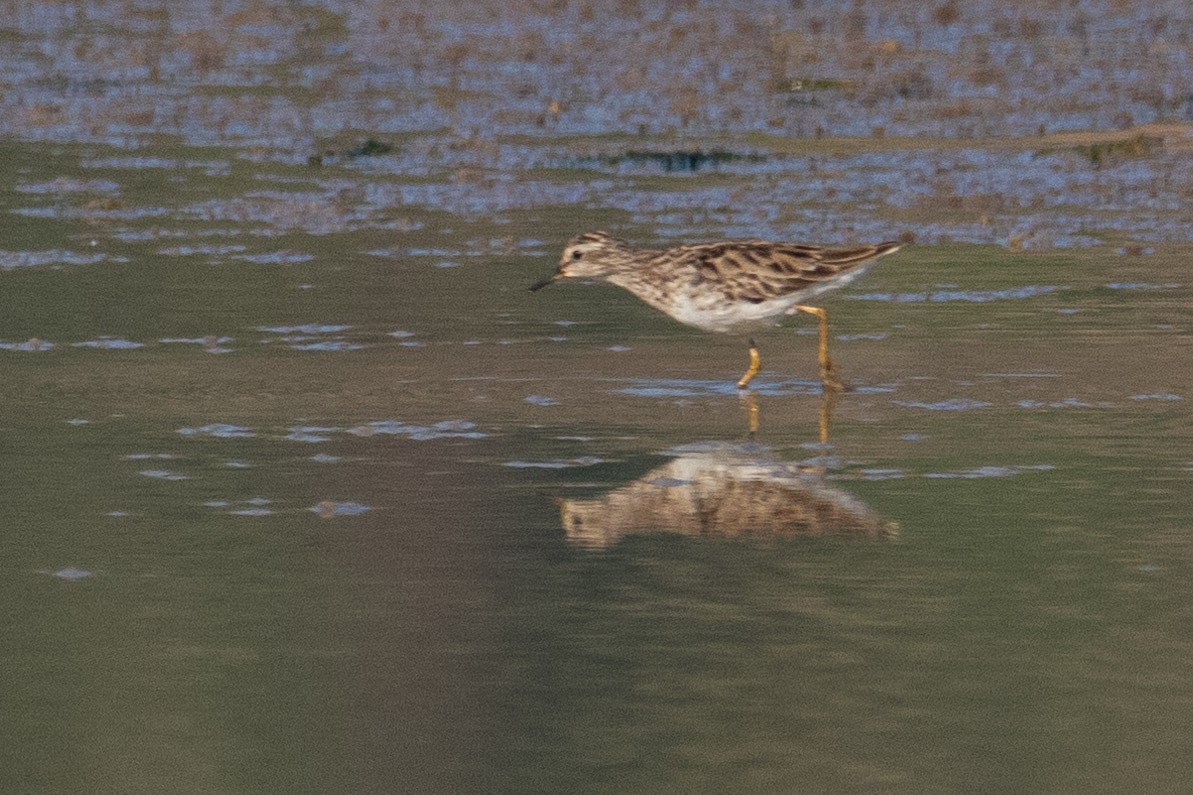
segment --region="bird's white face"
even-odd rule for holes
[[[621,269],[629,259],[629,250],[622,243],[602,231],[579,235],[571,239],[564,249],[555,274],[533,286],[532,291],[538,290],[555,281],[573,278],[586,279],[596,279],[603,278]]]
[[[611,250],[616,250],[617,246],[611,239],[585,239],[578,242],[574,239],[564,249],[558,267],[556,278],[599,278],[612,272],[611,262],[608,256]]]

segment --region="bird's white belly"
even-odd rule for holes
[[[677,321],[703,330],[723,333],[744,331],[777,325],[785,314],[789,314],[802,298],[802,293],[782,297],[759,303],[738,302],[733,304],[688,298],[681,299],[674,304],[670,313]]]
[[[874,263],[868,263],[833,279],[812,284],[799,291],[755,304],[745,301],[726,303],[719,294],[714,293],[683,296],[670,307],[669,314],[679,322],[708,331],[728,333],[748,331],[778,324],[785,315],[795,314],[798,305],[807,303],[817,296],[838,290],[862,277]]]

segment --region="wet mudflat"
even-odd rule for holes
[[[1068,9],[1042,21],[991,15],[984,46],[1038,65],[1091,59],[1131,100],[1053,85],[1065,103],[1024,103],[1018,116],[960,107],[985,80],[1028,96],[1027,69],[945,79],[950,43],[974,20],[900,17],[895,11],[814,24],[803,10],[776,10],[773,25],[813,32],[767,40],[790,58],[785,72],[727,94],[716,72],[657,107],[648,101],[654,72],[588,76],[584,94],[551,95],[569,61],[511,61],[482,44],[525,32],[525,52],[559,52],[549,9],[517,17],[423,19],[253,5],[208,35],[179,15],[61,4],[22,16],[5,52],[5,136],[0,145],[0,326],[4,646],[3,789],[15,791],[584,791],[850,789],[1174,789],[1190,777],[1193,441],[1187,147],[1180,97],[1152,92],[1111,45],[1114,18]],[[642,246],[739,236],[842,242],[900,238],[913,243],[828,303],[834,355],[850,391],[830,400],[816,380],[814,323],[798,318],[758,338],[765,368],[746,395],[733,388],[746,364],[745,340],[689,331],[611,287],[569,283],[530,295],[574,232],[604,227]],[[647,33],[703,52],[700,8],[657,14],[644,4]],[[1141,51],[1156,73],[1177,73],[1180,15],[1172,15]],[[473,44],[442,61],[406,62],[449,39]],[[754,35],[730,12],[715,41]],[[810,82],[804,45],[830,43]],[[1142,127],[1102,117],[1113,103]],[[774,125],[763,110],[797,108]]]

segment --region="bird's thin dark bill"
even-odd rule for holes
[[[529,288],[529,291],[535,292],[547,286],[555,281],[556,276],[552,275],[552,276],[544,279],[536,283]]]

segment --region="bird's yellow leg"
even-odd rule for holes
[[[750,364],[748,369],[736,385],[740,389],[745,389],[753,378],[756,376],[761,369],[760,355],[757,346],[752,338],[749,342],[749,354]]]
[[[834,376],[834,366],[828,355],[828,324],[827,313],[823,308],[810,306],[798,305],[795,310],[817,316],[819,320],[819,359],[821,379],[825,387],[836,390],[843,390],[843,386]]]

